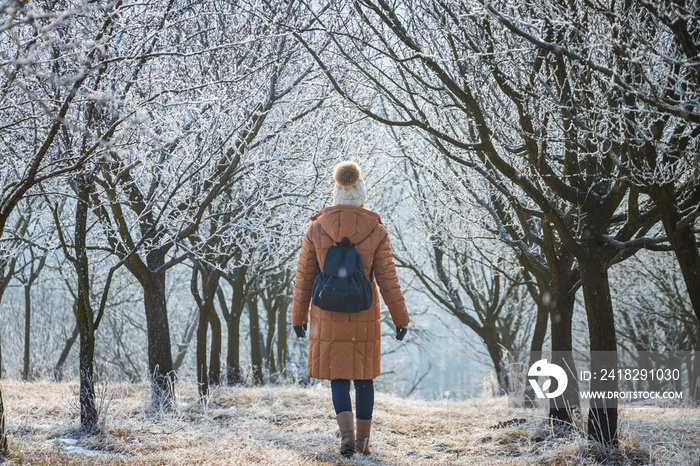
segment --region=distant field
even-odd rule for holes
[[[101,389],[101,397],[107,409],[104,435],[82,437],[76,434],[78,423],[75,384],[42,382],[28,383],[2,381],[2,388],[6,406],[11,454],[8,464],[274,464],[279,465],[326,464],[481,464],[485,465],[580,464],[645,464],[700,465],[700,410],[679,409],[623,410],[621,414],[622,430],[620,452],[605,455],[587,443],[579,431],[564,439],[553,436],[541,412],[509,409],[504,398],[461,402],[445,401],[427,402],[404,399],[377,393],[371,456],[345,460],[337,454],[337,431],[328,390],[322,387],[306,389],[294,387],[234,388],[217,388],[206,408],[195,402],[196,389],[190,385],[179,385],[177,408],[171,413],[146,412],[148,393],[146,387],[125,384],[111,385]]]

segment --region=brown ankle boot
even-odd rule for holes
[[[337,415],[337,422],[339,427],[341,439],[340,454],[346,457],[352,456],[355,452],[354,426],[353,423],[353,413],[350,411],[343,411]]]
[[[368,456],[371,452],[369,448],[369,441],[371,426],[371,419],[367,420],[356,419],[356,424],[357,428],[355,440],[356,450]]]

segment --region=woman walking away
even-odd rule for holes
[[[410,321],[397,277],[386,229],[377,214],[365,208],[366,193],[359,166],[352,162],[342,162],[335,167],[334,205],[323,209],[311,218],[312,222],[305,235],[298,263],[293,297],[292,324],[298,338],[303,338],[309,323],[308,373],[310,377],[331,381],[332,396],[341,438],[340,454],[350,457],[356,450],[369,455],[369,439],[374,400],[373,379],[380,374],[381,332],[380,307],[376,285],[378,285],[396,328],[396,339],[403,340]],[[353,416],[350,395],[350,380],[354,381],[356,401],[356,434],[353,427]]]

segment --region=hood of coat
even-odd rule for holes
[[[380,215],[362,207],[336,205],[324,209],[310,219],[317,220],[322,228],[335,242],[339,243],[343,237],[347,237],[352,244],[356,244],[368,237],[374,229],[380,222]]]

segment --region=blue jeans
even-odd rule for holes
[[[356,419],[367,420],[372,419],[374,400],[374,391],[373,380],[354,380],[356,400]],[[331,381],[332,399],[336,414],[346,411],[352,411],[352,407],[350,395],[350,381],[346,379],[337,379]]]

